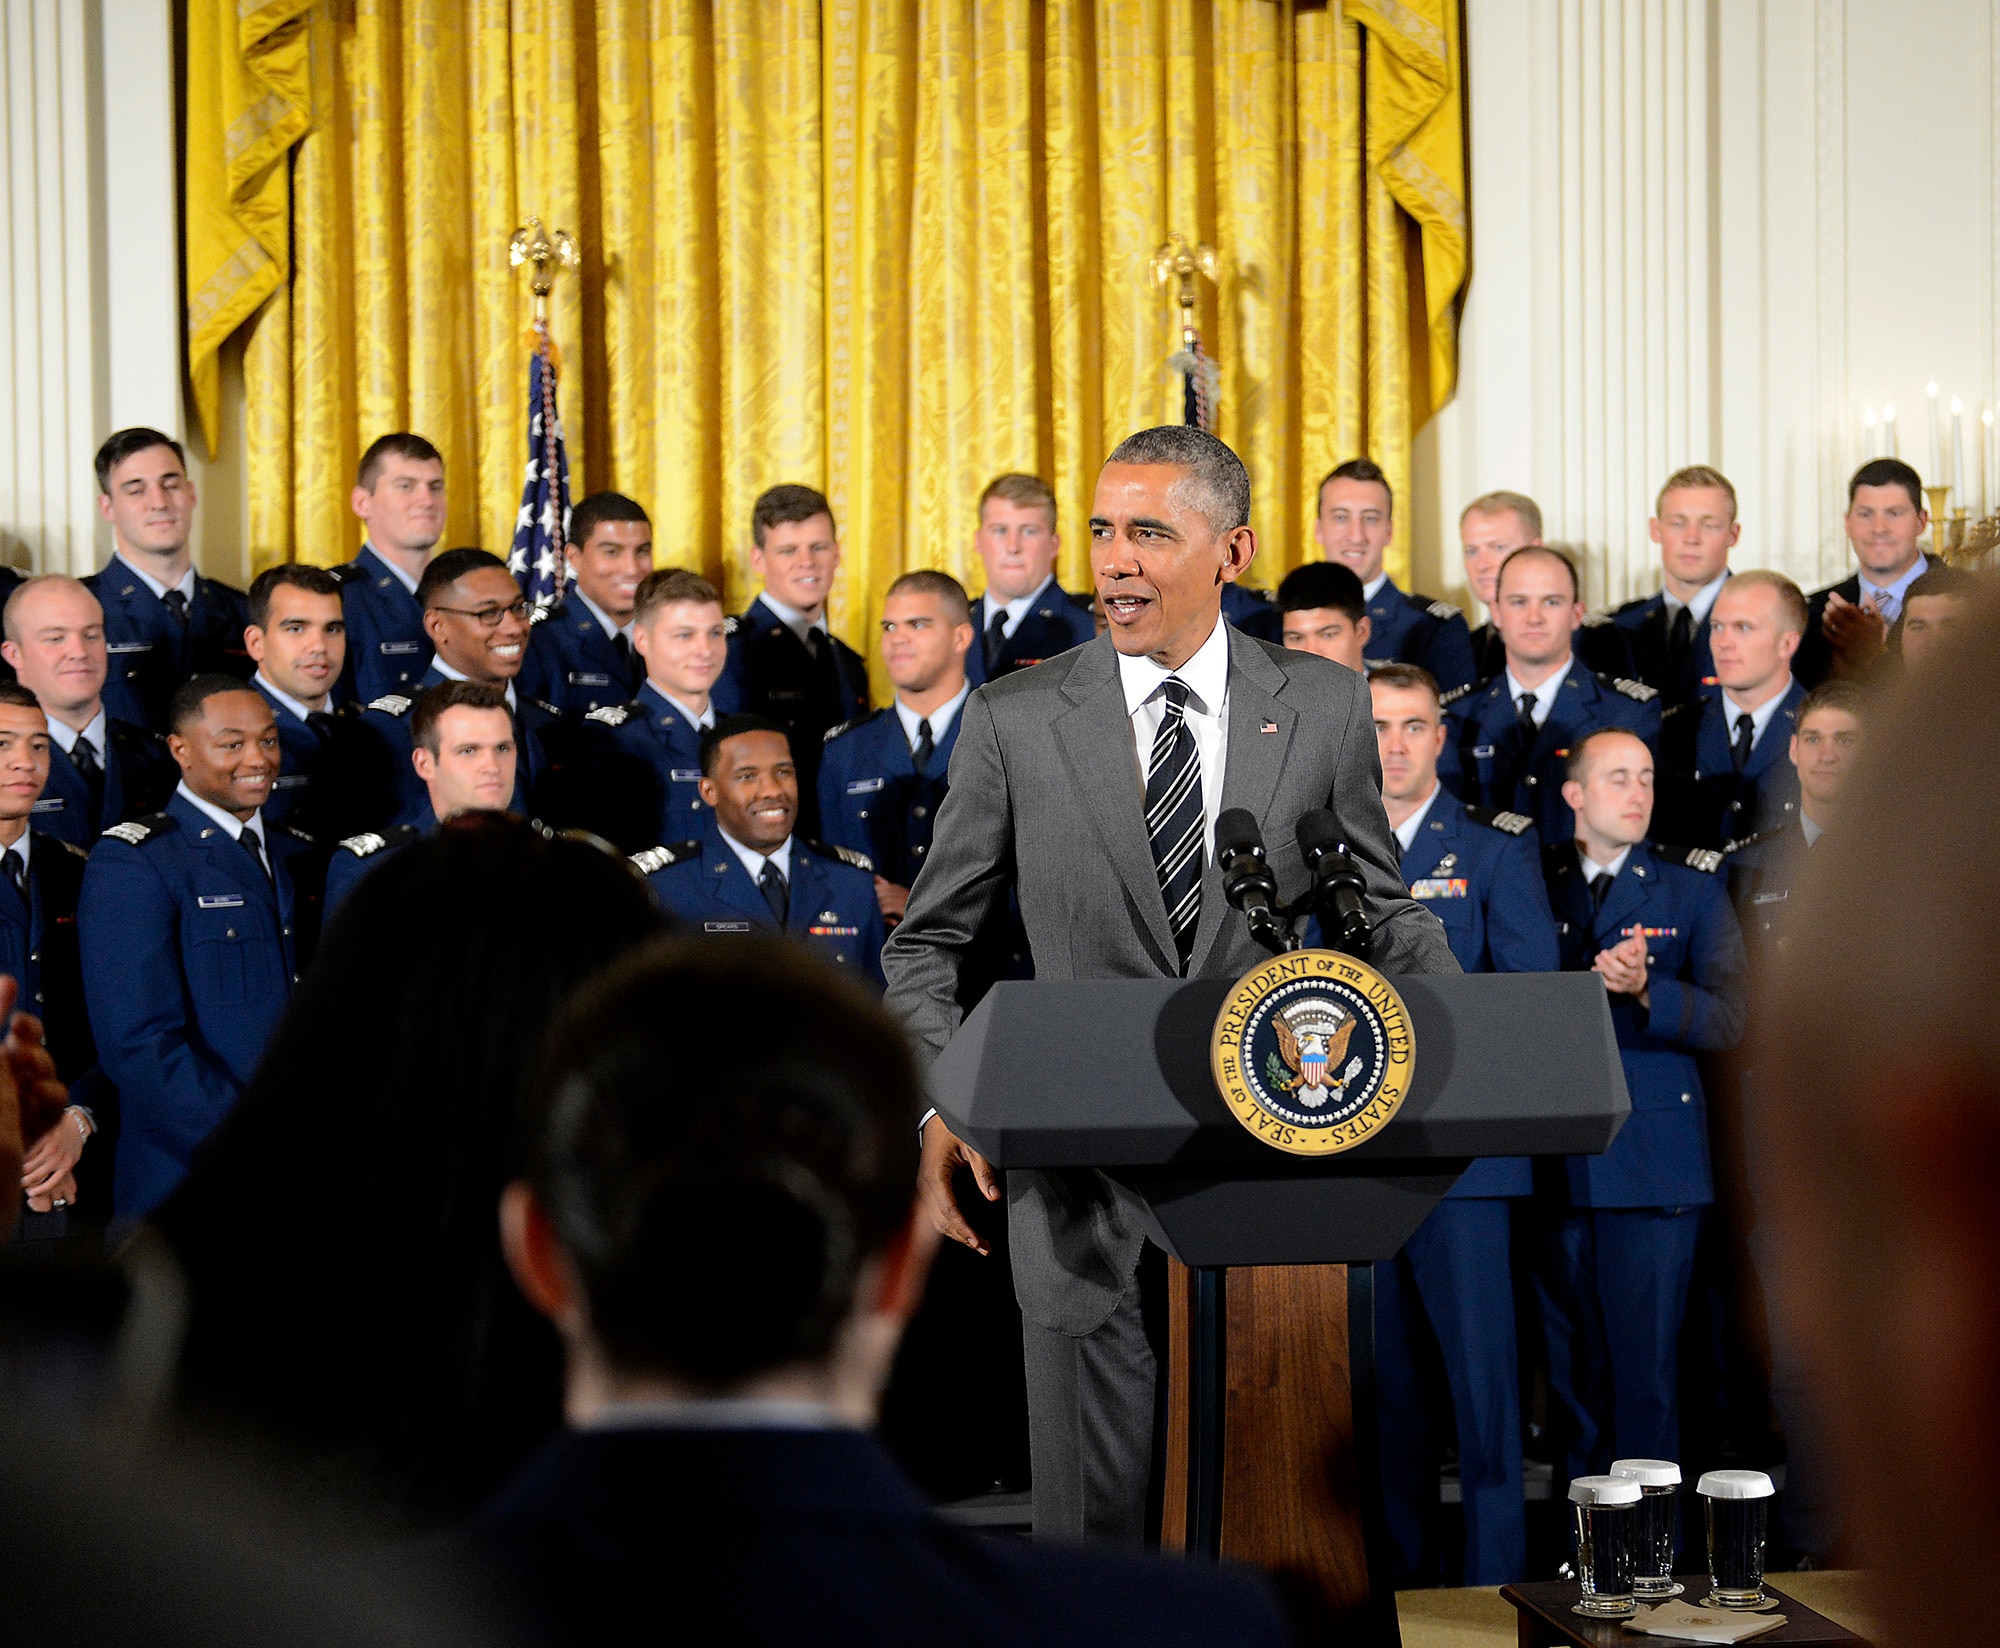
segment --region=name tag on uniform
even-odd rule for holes
[[[241,894],[225,894],[223,895],[198,895],[198,907],[202,909],[224,909],[243,907],[246,901]]]
[[[385,656],[412,656],[417,654],[423,649],[419,643],[403,641],[384,641],[379,644],[379,653]]]
[[[802,701],[808,696],[804,691],[794,690],[779,690],[773,689],[766,694],[767,698],[773,702],[780,701],[792,702],[797,701]]]
[[[1788,901],[1788,891],[1758,893],[1754,895],[1752,901],[1753,905],[1773,904]],[[35,810],[39,811],[44,803],[37,802]]]
[[[277,790],[288,790],[311,785],[312,779],[311,774],[278,775],[272,782],[272,789]]]
[[[1411,895],[1417,899],[1462,899],[1469,896],[1469,880],[1465,878],[1433,878],[1419,880],[1411,885]]]
[[[62,811],[65,804],[63,798],[59,797],[40,799],[33,803],[31,810],[34,813],[50,813]]]
[[[1496,746],[1491,744],[1475,745],[1472,752],[1475,758],[1491,758],[1496,752]]]
[[[136,642],[108,643],[106,652],[113,655],[150,652],[153,648],[153,642],[140,641]]]
[[[610,686],[610,676],[601,673],[571,672],[567,676],[568,684],[582,686]]]
[[[699,769],[670,769],[670,779],[675,782],[698,782],[702,775]]]
[[[752,931],[752,924],[746,921],[707,921],[703,923],[703,933],[748,933]]]
[[[858,795],[881,791],[885,786],[885,780],[882,776],[849,782],[845,787],[845,793],[849,795]]]

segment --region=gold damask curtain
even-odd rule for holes
[[[647,504],[666,560],[702,568],[744,602],[750,501],[779,479],[821,484],[837,506],[847,554],[833,617],[857,645],[887,582],[913,565],[969,573],[975,496],[995,472],[1029,468],[1056,484],[1070,587],[1087,587],[1085,523],[1095,469],[1118,438],[1179,414],[1172,317],[1146,266],[1170,229],[1217,246],[1223,275],[1203,301],[1204,337],[1222,365],[1219,430],[1250,462],[1262,548],[1252,581],[1268,585],[1309,551],[1314,481],[1335,461],[1369,451],[1404,488],[1411,435],[1451,392],[1466,243],[1458,0],[1094,0],[324,0],[310,9],[311,129],[294,151],[292,278],[262,308],[246,351],[253,559],[340,561],[359,541],[346,499],[359,450],[379,431],[416,428],[447,454],[453,541],[505,549],[524,465],[526,291],[503,257],[508,234],[531,212],[578,235],[586,262],[553,303],[574,493],[614,486]],[[235,0],[188,0],[227,15]]]

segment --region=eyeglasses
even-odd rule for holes
[[[498,627],[503,616],[510,615],[525,622],[530,618],[531,606],[525,597],[507,606],[493,606],[476,609],[461,609],[439,606],[429,609],[475,619],[483,629],[493,630]]]

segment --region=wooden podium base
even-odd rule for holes
[[[1170,1259],[1168,1426],[1161,1545],[1199,1556],[1240,1560],[1269,1570],[1282,1590],[1303,1640],[1400,1648],[1394,1595],[1388,1581],[1374,1414],[1372,1269],[1368,1266],[1310,1265],[1192,1269]]]

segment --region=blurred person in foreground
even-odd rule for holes
[[[565,1346],[567,1427],[463,1533],[467,1565],[513,1593],[550,1640],[619,1644],[677,1639],[742,1643],[1278,1644],[1284,1635],[1271,1598],[1250,1576],[1158,1559],[1018,1543],[957,1528],[932,1514],[868,1433],[902,1328],[917,1303],[938,1235],[913,1196],[922,1090],[900,1029],[859,984],[790,942],[753,936],[730,946],[669,941],[628,959],[575,998],[555,1029],[533,1119],[527,1177],[507,1187],[500,1214],[509,1261],[524,1292],[556,1325]]]
[[[1975,870],[2000,850],[2000,618],[1990,597],[1930,662],[1923,691],[1907,691],[1880,707],[1841,806],[1841,826],[1816,845],[1793,912],[1791,934],[1759,1016],[1768,1123],[1756,1141],[1759,1208],[1772,1222],[1772,1304],[1804,1353],[1822,1426],[1850,1481],[1852,1559],[1875,1574],[1890,1644],[2000,1642],[2000,1623],[1952,1580],[1985,1571],[2000,1530],[1992,1483],[2000,1462],[2000,1410],[1992,1396],[2000,1347],[2000,1221],[1993,1190],[2000,1173],[2000,1035],[1991,1006],[1990,962],[2000,915],[2000,882]]]
[[[659,927],[644,886],[622,862],[584,841],[547,839],[521,820],[474,812],[390,857],[348,894],[240,1104],[154,1222],[183,1275],[188,1303],[175,1394],[183,1422],[238,1438],[287,1479],[310,1479],[336,1516],[420,1525],[477,1504],[559,1418],[559,1370],[554,1336],[517,1300],[504,1272],[492,1208],[510,1171],[511,1123],[549,1018],[567,990]]]

